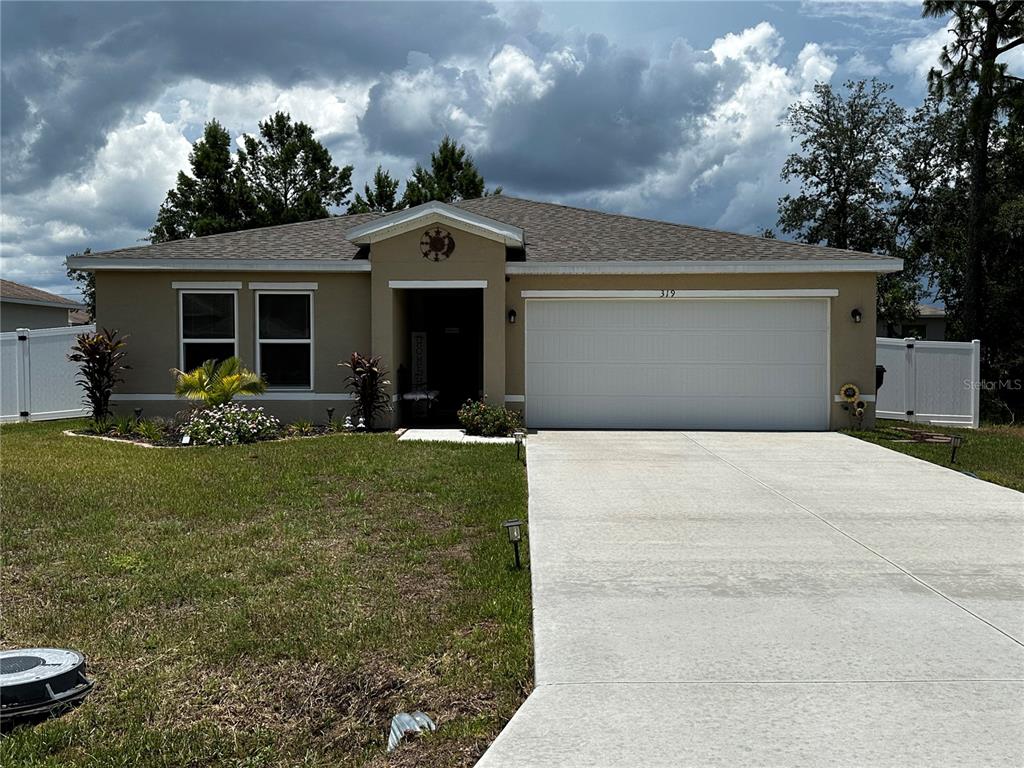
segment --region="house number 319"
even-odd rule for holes
[[[660,295],[661,298],[673,298],[676,294],[676,290],[661,290]]]

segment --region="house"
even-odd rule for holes
[[[130,369],[114,400],[122,408],[145,407],[148,414],[177,411],[169,370],[237,353],[270,384],[263,404],[284,419],[323,419],[326,407],[346,414],[349,404],[339,363],[355,351],[380,355],[392,372],[396,423],[426,412],[449,419],[462,401],[481,396],[523,411],[530,428],[666,428],[820,430],[847,427],[851,416],[838,393],[842,384],[856,384],[866,404],[865,423],[873,421],[876,274],[900,270],[900,260],[562,206],[501,195],[447,204],[435,202],[388,214],[358,214],[106,252],[70,259],[72,267],[95,270],[99,324],[129,334]]]
[[[946,321],[946,312],[944,307],[919,304],[915,317],[909,322],[891,328],[885,323],[879,320],[876,334],[880,337],[899,338],[912,338],[930,341],[945,341]]]
[[[70,313],[84,309],[83,305],[60,296],[12,281],[0,279],[0,332],[10,332],[20,328],[39,329],[66,327],[71,324]]]

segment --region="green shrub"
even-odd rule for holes
[[[280,424],[276,418],[265,413],[262,407],[250,408],[240,404],[229,403],[196,410],[187,418],[182,428],[182,433],[189,436],[192,443],[202,445],[229,445],[241,443],[249,443],[279,436]]]
[[[112,423],[109,417],[103,417],[96,419],[90,419],[83,428],[83,433],[91,435],[106,435],[112,428]]]
[[[376,418],[391,411],[391,396],[388,388],[391,382],[387,378],[388,372],[383,365],[381,356],[366,356],[353,352],[349,360],[338,365],[350,369],[351,374],[345,378],[345,383],[356,397],[354,413],[364,419],[367,429],[372,429]]]
[[[266,382],[257,374],[245,368],[238,357],[230,357],[218,363],[216,360],[207,360],[199,367],[187,372],[176,369],[170,370],[175,376],[175,395],[198,401],[207,406],[218,406],[232,402],[234,397],[244,395],[258,395],[266,391]]]
[[[465,430],[468,435],[489,436],[510,436],[513,432],[521,427],[521,419],[518,413],[499,406],[491,405],[483,401],[467,401],[459,410],[457,416],[460,424]]]
[[[316,427],[310,420],[298,420],[288,425],[287,430],[288,434],[294,436],[306,436],[316,434]]]
[[[166,429],[163,423],[153,420],[140,420],[135,427],[135,434],[141,438],[150,442],[158,442],[163,439],[166,433]]]
[[[131,367],[125,363],[126,337],[120,337],[117,330],[111,331],[104,329],[100,332],[79,335],[68,357],[69,361],[79,363],[79,374],[75,381],[82,389],[84,393],[83,402],[89,406],[93,420],[100,420],[110,414],[109,403],[114,387],[119,383],[123,382],[122,373]]]
[[[138,424],[138,420],[132,415],[118,415],[113,419],[109,430],[112,435],[124,438],[130,438],[135,434]]]

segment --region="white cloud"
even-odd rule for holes
[[[4,274],[14,279],[22,278],[44,287],[63,283],[63,257],[90,246],[94,249],[127,245],[141,238],[168,190],[174,183],[177,171],[186,165],[190,146],[177,124],[165,121],[157,112],[150,111],[123,124],[109,133],[106,143],[83,174],[57,177],[43,190],[18,196],[4,196],[5,215],[1,223],[4,245],[1,264]]]
[[[926,85],[928,72],[934,67],[939,67],[939,57],[943,46],[951,39],[949,30],[944,26],[925,36],[909,38],[892,46],[890,51],[889,66],[893,71],[909,76],[910,81],[922,88]]]
[[[784,41],[773,25],[766,21],[762,21],[754,27],[746,29],[739,33],[729,33],[715,40],[710,49],[716,60],[721,63],[730,59],[750,64],[768,62],[778,55]]]
[[[838,63],[817,44],[806,44],[789,70],[776,61],[781,52],[781,37],[771,24],[763,23],[753,28],[717,39],[710,49],[719,61],[730,61],[739,66],[742,75],[701,123],[699,131],[656,171],[645,175],[635,185],[586,197],[587,202],[633,213],[643,213],[687,221],[706,221],[719,228],[751,232],[776,221],[776,200],[785,190],[778,173],[790,148],[788,130],[779,124],[789,104],[809,96],[815,81],[830,82]]]
[[[864,77],[877,77],[883,74],[884,70],[882,66],[870,60],[861,52],[855,52],[845,63],[846,70],[852,75]]]
[[[493,105],[502,102],[514,103],[525,100],[534,100],[540,98],[551,85],[551,80],[545,76],[530,57],[513,45],[505,45],[489,63],[488,102]]]

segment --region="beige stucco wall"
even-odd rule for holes
[[[507,284],[507,306],[516,310],[518,317],[516,325],[506,325],[506,392],[510,395],[523,395],[525,386],[525,300],[520,296],[523,290],[730,290],[837,289],[839,296],[831,300],[830,374],[833,394],[844,383],[855,382],[864,394],[874,394],[875,338],[875,296],[876,276],[872,273],[831,273],[789,274],[676,275],[656,276],[617,275],[597,276],[512,276]],[[834,402],[831,406],[831,427],[836,429],[850,426],[850,415]],[[863,312],[862,323],[854,323],[849,314],[856,307]],[[865,425],[873,423],[874,404],[868,403]]]
[[[238,292],[238,353],[248,366],[255,366],[255,291],[248,288],[250,282],[317,283],[314,294],[314,353],[313,391],[322,395],[346,392],[343,382],[346,370],[337,366],[354,351],[368,352],[370,344],[370,275],[366,273],[195,272],[132,272],[100,271],[96,278],[97,324],[130,335],[128,350],[131,369],[116,391],[123,394],[157,394],[173,392],[173,377],[168,371],[179,366],[179,318],[178,291],[171,287],[173,282],[241,282],[242,288]],[[299,401],[268,401],[261,403],[287,419],[310,418],[323,421],[325,407],[336,406],[340,417],[349,404],[340,398],[338,402],[322,399]],[[143,406],[147,414],[169,415],[182,407],[182,402],[128,401],[121,399],[120,408]]]
[[[1,301],[0,306],[0,332],[7,332],[14,331],[20,328],[39,329],[65,327],[69,325],[69,314],[67,309]]]
[[[764,274],[645,276],[505,276],[505,247],[500,243],[467,232],[453,231],[457,247],[449,259],[436,263],[423,258],[419,244],[425,226],[372,245],[372,273],[99,272],[97,278],[98,325],[130,334],[129,351],[132,369],[118,390],[122,393],[171,393],[170,368],[179,366],[178,301],[172,282],[239,282],[239,354],[246,363],[254,364],[254,294],[248,282],[317,282],[314,298],[314,392],[322,397],[312,400],[268,401],[263,404],[285,419],[308,418],[323,420],[325,407],[335,406],[341,416],[351,404],[344,400],[332,401],[329,395],[344,393],[344,370],[336,365],[354,350],[381,355],[393,373],[407,343],[403,306],[389,280],[439,281],[486,280],[483,293],[484,389],[491,403],[524,393],[524,340],[526,311],[522,290],[665,290],[837,289],[840,294],[831,303],[830,373],[833,393],[845,382],[855,382],[865,394],[874,394],[875,336],[875,274],[869,273]],[[181,408],[181,402],[121,401],[121,407],[144,406],[147,413],[172,413]],[[849,427],[851,417],[837,404],[831,403],[831,427]],[[849,316],[853,308],[862,309],[863,321],[856,325]],[[507,310],[515,308],[519,320],[514,326],[507,322]],[[869,403],[866,424],[873,423],[873,404]]]
[[[483,291],[483,304],[484,390],[490,402],[503,403],[506,378],[505,330],[506,320],[505,245],[468,232],[452,231],[457,246],[449,259],[437,262],[425,259],[420,250],[420,239],[428,224],[422,227],[374,244],[371,249],[372,335],[373,354],[383,355],[389,368],[393,370],[407,343],[401,311],[401,302],[396,302],[396,289],[389,288],[389,282],[395,280],[436,281],[471,280],[486,280],[487,286]]]

